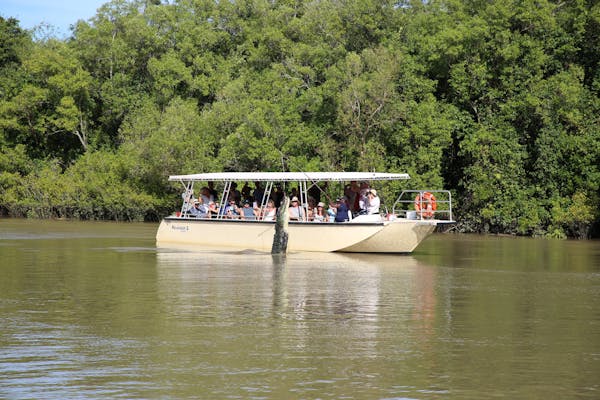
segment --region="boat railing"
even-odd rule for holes
[[[393,205],[392,213],[398,217],[414,220],[431,220],[453,222],[452,205],[452,199],[451,192],[447,190],[403,190]]]

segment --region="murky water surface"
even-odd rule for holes
[[[46,221],[0,220],[0,398],[15,399],[185,398],[224,399],[600,399],[600,243],[502,237],[433,235],[410,256],[291,253],[283,260],[274,259],[268,254],[206,250],[195,252],[157,250],[153,244],[156,225]]]

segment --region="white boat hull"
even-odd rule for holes
[[[437,224],[436,220],[412,220],[400,218],[391,221],[370,222],[364,223],[357,222],[339,223],[289,223],[288,251],[335,252],[395,253],[408,253],[413,251],[421,241],[433,232]],[[158,247],[171,247],[200,248],[213,247],[270,252],[275,231],[275,222],[237,220],[187,219],[172,217],[163,219],[158,229],[156,238]]]

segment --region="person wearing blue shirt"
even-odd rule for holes
[[[235,200],[234,199],[230,199],[229,203],[225,208],[225,214],[227,218],[232,219],[239,219],[241,214],[241,210],[238,207]]]
[[[335,221],[338,222],[346,222],[350,220],[350,215],[349,208],[347,204],[347,200],[346,197],[343,197],[339,198],[336,206],[337,212],[336,211]]]
[[[257,209],[253,208],[249,200],[245,200],[241,209],[242,213],[241,214],[241,218],[247,220],[255,220],[256,218],[257,213]]]
[[[198,199],[194,201],[194,205],[189,211],[190,215],[197,218],[206,218],[208,213],[208,207],[204,204],[201,198]]]

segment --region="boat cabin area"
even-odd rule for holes
[[[277,210],[289,200],[288,218],[292,223],[335,222],[380,222],[399,218],[420,219],[439,219],[452,220],[450,191],[425,191],[405,190],[394,202],[384,201],[383,194],[395,188],[392,182],[404,181],[410,178],[408,174],[357,172],[292,172],[288,173],[270,172],[257,173],[251,172],[229,172],[171,176],[168,180],[182,184],[182,207],[176,214],[176,218],[254,221],[275,221]]]

